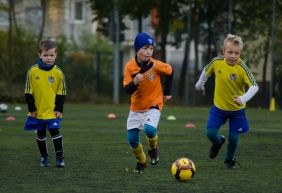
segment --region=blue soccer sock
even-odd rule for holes
[[[236,150],[238,145],[239,139],[239,134],[237,133],[229,133],[228,139],[229,141],[227,149],[227,154],[226,152],[225,160],[232,160],[234,158]]]
[[[207,128],[207,136],[211,142],[215,145],[220,145],[222,143],[221,140],[219,133],[217,128]]]

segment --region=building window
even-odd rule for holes
[[[81,1],[75,1],[74,4],[74,20],[77,21],[83,21],[84,19],[84,15],[83,2]]]
[[[5,27],[9,26],[8,12],[4,10],[0,10],[0,26],[5,26]]]
[[[9,26],[9,15],[8,10],[9,4],[8,6],[8,1],[0,0],[0,27],[5,27],[5,28]]]
[[[41,7],[26,7],[25,12],[25,23],[27,27],[28,25],[31,29],[35,30],[36,34],[38,34],[40,30],[42,23],[42,17],[43,15]]]

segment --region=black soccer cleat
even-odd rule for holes
[[[224,162],[225,166],[229,169],[235,169],[241,167],[241,166],[238,161],[237,161],[234,159],[230,160],[225,160]]]
[[[136,167],[134,170],[135,173],[143,173],[143,172],[146,167],[146,163],[143,164],[139,162],[137,162]]]
[[[225,137],[222,135],[220,135],[221,143],[220,145],[215,145],[214,143],[210,149],[209,153],[209,157],[210,159],[214,159],[218,154],[220,149],[224,143],[225,141]]]
[[[157,145],[156,147],[149,150],[148,152],[149,158],[150,156],[150,161],[151,165],[155,165],[158,164],[159,160],[159,151]]]
[[[57,157],[56,160],[56,166],[59,168],[64,168],[65,166],[64,158],[62,157]]]
[[[50,165],[48,156],[42,156],[40,160],[40,166],[43,167],[49,167]]]

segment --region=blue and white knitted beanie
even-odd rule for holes
[[[142,32],[138,34],[137,35],[134,42],[134,47],[136,52],[139,52],[137,51],[143,47],[143,46],[150,45],[154,46],[154,41],[152,37],[148,34],[144,32]]]

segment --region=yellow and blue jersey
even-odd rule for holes
[[[220,109],[224,110],[231,111],[239,110],[245,108],[245,104],[240,106],[234,102],[235,96],[239,96],[243,95],[246,91],[246,87],[255,86],[257,84],[250,70],[240,58],[234,66],[228,65],[223,57],[215,57],[205,68],[206,77],[212,74],[216,75],[215,76],[215,82],[214,101],[214,105]]]
[[[56,118],[55,114],[54,114],[56,95],[66,95],[66,89],[65,78],[63,73],[61,69],[54,65],[54,67],[48,70],[44,70],[40,68],[38,64],[35,64],[28,70],[27,75],[25,89],[25,94],[30,94],[34,97],[34,101],[37,113],[37,119],[43,119],[43,120]]]

